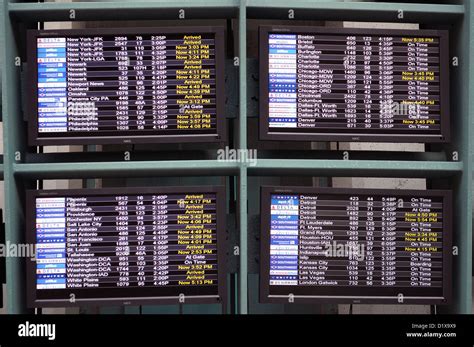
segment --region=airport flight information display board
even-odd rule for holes
[[[173,187],[65,190],[48,190],[28,191],[27,222],[27,238],[29,243],[36,245],[36,261],[28,262],[28,302],[31,307],[61,306],[91,304],[97,305],[116,304],[125,305],[163,303],[222,303],[225,295],[225,229],[224,187]]]
[[[433,142],[449,142],[450,131],[449,122],[449,57],[448,31],[415,30],[342,29],[307,27],[269,27],[261,26],[260,34],[260,138],[264,140],[320,141]]]
[[[261,247],[260,294],[262,302],[281,302],[395,303],[447,304],[451,297],[451,192],[443,190],[380,190],[292,187],[262,187],[261,206],[261,218],[262,224]]]
[[[99,29],[28,31],[29,87],[29,140],[31,145],[64,144],[170,142],[221,142],[225,141],[224,92],[224,27],[182,27],[178,28]]]

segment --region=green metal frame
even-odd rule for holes
[[[0,0],[2,81],[2,107],[4,127],[4,162],[0,169],[5,181],[6,239],[14,244],[23,240],[24,211],[22,202],[25,188],[33,181],[39,179],[74,178],[175,176],[206,175],[230,175],[238,177],[240,245],[238,292],[239,314],[248,313],[248,219],[248,176],[280,176],[284,175],[329,176],[356,176],[449,178],[454,184],[455,224],[455,244],[460,250],[454,261],[454,303],[447,310],[456,313],[471,313],[472,271],[472,207],[471,184],[473,149],[471,138],[474,117],[474,6],[468,0],[455,4],[432,4],[386,3],[294,0],[205,0],[186,1],[182,0],[84,2],[60,3],[24,3],[11,0]],[[21,39],[17,23],[34,24],[38,21],[70,21],[70,11],[75,9],[75,20],[165,19],[176,18],[179,9],[186,9],[186,19],[221,18],[237,18],[239,26],[239,118],[238,147],[247,149],[247,92],[246,27],[248,18],[268,18],[287,19],[288,9],[293,9],[297,19],[409,22],[448,24],[453,26],[451,56],[458,56],[460,63],[453,73],[452,100],[453,142],[448,149],[459,152],[458,161],[421,161],[290,159],[259,159],[256,166],[248,166],[245,162],[225,163],[212,160],[65,163],[61,162],[24,163],[26,141],[23,130],[20,88],[20,67],[14,64],[19,52]],[[7,257],[7,279],[8,313],[26,313],[24,292],[25,282],[20,259]],[[399,12],[403,10],[403,20],[398,19]]]

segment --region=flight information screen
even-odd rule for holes
[[[224,57],[223,28],[215,27],[202,28],[106,29],[95,30],[29,31],[30,91],[31,97],[30,126],[30,140],[32,144],[168,142],[197,141],[216,142],[223,141],[223,93]]]
[[[66,304],[82,304],[92,302],[115,303],[194,302],[221,303],[225,281],[221,260],[223,255],[222,236],[225,215],[221,208],[223,190],[219,187],[183,188],[130,189],[132,188],[68,191],[31,191],[29,198],[29,237],[36,246],[36,262],[31,262],[29,271],[30,303],[34,306],[47,306],[55,303]]]
[[[288,302],[288,300],[317,301],[403,303],[445,303],[450,300],[451,196],[449,191],[364,190],[358,189],[263,187],[262,192],[261,297],[262,301]]]
[[[448,31],[413,30],[330,29],[303,27],[288,27],[284,28],[260,27],[260,138],[270,140],[308,140],[393,141],[397,139],[409,142],[449,142],[449,100]]]

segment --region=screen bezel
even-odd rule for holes
[[[217,143],[226,143],[227,132],[226,128],[225,105],[225,47],[224,34],[225,30],[223,26],[191,26],[187,27],[119,28],[102,28],[59,30],[27,30],[27,59],[29,63],[27,77],[28,90],[27,99],[28,141],[30,146],[57,145],[117,144],[164,143],[194,143],[198,142]],[[95,134],[88,136],[75,136],[71,132],[71,136],[41,137],[38,132],[38,106],[37,83],[37,54],[36,39],[42,37],[68,37],[102,35],[162,34],[163,34],[188,33],[214,33],[216,50],[216,134],[165,135],[103,136]]]
[[[218,295],[212,296],[186,295],[184,299],[186,304],[222,304],[225,308],[227,301],[226,258],[226,227],[225,186],[184,186],[178,187],[165,186],[161,187],[134,187],[91,189],[34,190],[27,190],[26,211],[26,243],[36,245],[35,210],[35,204],[36,198],[45,197],[107,195],[181,193],[216,193],[217,245]],[[27,307],[76,307],[88,305],[100,306],[117,305],[129,306],[138,305],[171,304],[181,304],[179,296],[169,297],[149,297],[133,296],[121,298],[112,298],[102,297],[81,299],[76,297],[74,304],[66,299],[38,300],[36,296],[36,261],[27,261]]]
[[[358,194],[363,195],[368,194],[376,196],[386,194],[402,196],[424,196],[441,197],[443,201],[444,222],[443,227],[443,284],[442,289],[444,297],[416,297],[403,295],[403,302],[398,302],[398,297],[345,295],[341,296],[330,295],[331,288],[327,289],[329,295],[310,295],[292,295],[293,303],[324,303],[377,304],[450,304],[452,299],[451,275],[452,271],[452,234],[453,230],[452,219],[452,192],[448,190],[408,190],[386,189],[328,188],[273,186],[261,186],[260,211],[261,229],[260,242],[260,285],[259,294],[261,303],[289,303],[290,292],[287,296],[271,296],[269,283],[270,255],[269,243],[270,239],[270,203],[272,194],[328,194],[337,195]],[[348,288],[347,292],[354,291],[363,291],[363,287],[359,288]],[[422,290],[423,286],[418,288]]]
[[[377,29],[310,27],[305,26],[259,26],[259,140],[291,141],[326,141],[371,142],[446,143],[450,143],[450,121],[449,86],[450,82],[449,71],[449,30],[413,30]],[[440,37],[440,127],[440,135],[417,133],[413,135],[409,134],[392,133],[357,133],[357,128],[352,132],[338,133],[334,130],[324,129],[318,132],[316,127],[314,132],[301,133],[293,132],[281,132],[269,131],[269,106],[268,85],[269,67],[268,60],[269,50],[267,42],[268,34],[273,32],[278,33],[328,34],[375,35],[391,35],[398,36],[403,35],[415,37],[428,36]]]

